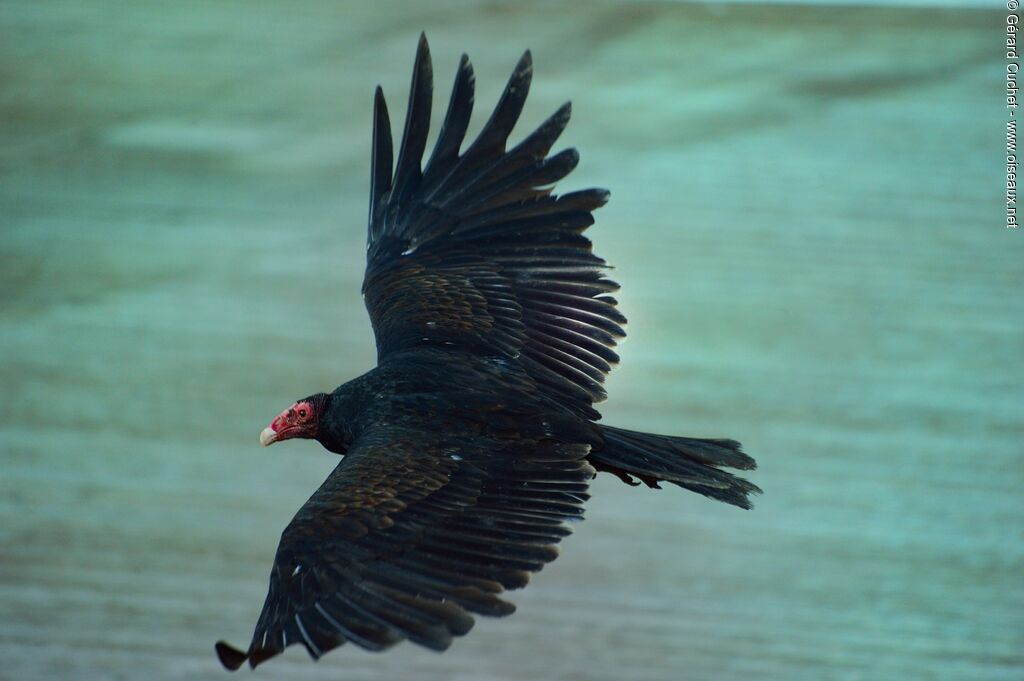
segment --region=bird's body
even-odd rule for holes
[[[425,39],[420,39],[404,135],[393,172],[390,122],[379,88],[376,97],[367,268],[363,291],[377,340],[378,367],[334,390],[297,401],[260,434],[264,445],[294,437],[314,438],[343,459],[283,532],[271,575],[269,593],[247,652],[217,643],[219,659],[231,670],[248,660],[253,666],[299,642],[315,657],[347,641],[378,651],[405,639],[439,650],[472,627],[471,613],[500,616],[513,611],[502,591],[526,585],[529,575],[557,556],[556,544],[570,531],[565,522],[581,519],[589,481],[597,471],[609,471],[630,484],[669,482],[744,508],[757,487],[720,469],[755,467],[736,442],[655,435],[603,426],[593,405],[604,398],[603,379],[618,358],[613,349],[626,322],[610,295],[618,286],[604,277],[605,262],[593,255],[584,232],[609,194],[596,188],[555,197],[549,186],[570,172],[579,158],[574,149],[547,156],[570,116],[567,104],[518,145],[506,151],[506,140],[522,109],[533,70],[529,52],[520,60],[494,113],[474,142],[461,150],[473,102],[473,74],[467,58],[462,58],[445,120],[428,163],[421,165],[431,108],[432,70]]]
[[[554,429],[558,425],[566,441],[594,441],[596,425],[572,414],[538,393],[535,384],[526,373],[500,357],[480,357],[462,352],[438,348],[431,348],[401,353],[382,362],[378,367],[340,387],[327,398],[322,427],[317,439],[329,450],[342,455],[365,433],[386,424],[389,428],[443,432],[449,436],[513,437],[527,434],[532,427]]]

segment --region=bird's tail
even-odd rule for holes
[[[592,447],[588,460],[597,469],[613,473],[629,484],[637,485],[634,476],[651,487],[659,487],[658,482],[666,481],[714,499],[747,509],[751,508],[750,495],[760,493],[761,489],[748,481],[720,469],[724,467],[745,470],[757,468],[755,460],[743,452],[739,442],[726,439],[701,439],[660,435],[633,431],[601,425],[602,445]]]

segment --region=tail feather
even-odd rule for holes
[[[742,452],[740,443],[726,439],[702,439],[659,435],[626,430],[607,426],[600,426],[604,445],[592,448],[588,458],[597,469],[613,473],[628,483],[635,485],[634,476],[651,487],[659,487],[659,482],[665,481],[717,500],[747,509],[753,506],[748,496],[762,492],[758,486],[719,468],[725,467],[743,470],[751,470],[757,468],[754,459]]]

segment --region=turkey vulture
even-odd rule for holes
[[[270,575],[269,592],[246,652],[220,641],[215,650],[226,669],[257,665],[297,642],[315,659],[348,641],[376,651],[406,639],[439,651],[472,628],[473,614],[503,616],[514,611],[502,592],[527,585],[530,575],[559,554],[555,545],[571,531],[565,522],[581,520],[589,482],[598,471],[610,472],[631,485],[667,482],[746,509],[758,487],[720,468],[753,469],[756,463],[732,440],[662,436],[599,425],[594,404],[604,399],[603,379],[618,359],[614,349],[626,322],[611,294],[619,287],[604,276],[605,262],[593,254],[585,231],[610,194],[601,188],[554,195],[551,186],[573,170],[579,158],[574,148],[548,154],[571,116],[568,102],[517,145],[507,150],[507,140],[521,112],[531,83],[532,59],[528,51],[520,58],[495,109],[476,139],[462,150],[474,100],[474,69],[463,54],[444,121],[426,165],[422,165],[432,106],[432,66],[426,38],[421,36],[415,61],[404,132],[394,165],[389,115],[379,86],[375,95],[366,273],[362,289],[376,339],[378,367],[332,391],[297,400],[259,434],[263,446],[290,438],[312,438],[343,458],[283,531]]]

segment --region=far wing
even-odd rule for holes
[[[375,106],[367,269],[363,291],[376,336],[379,360],[397,351],[419,346],[445,346],[519,361],[549,395],[592,417],[591,403],[604,399],[604,376],[619,359],[613,348],[623,335],[624,318],[609,295],[619,287],[604,276],[605,262],[593,254],[584,232],[593,222],[592,211],[605,203],[609,193],[598,188],[554,196],[550,186],[571,172],[579,160],[574,148],[547,155],[569,120],[570,106],[565,104],[514,148],[506,150],[507,139],[522,110],[531,82],[532,62],[529,51],[520,59],[496,108],[475,141],[460,153],[473,105],[474,76],[466,56],[460,63],[446,116],[429,162],[421,167],[431,112],[432,68],[427,42],[421,38],[415,66],[405,129],[394,172],[390,123],[383,95],[378,87]]]
[[[361,438],[283,532],[270,578],[269,592],[248,650],[244,653],[221,641],[216,648],[223,665],[233,670],[248,660],[253,667],[298,642],[315,658],[348,641],[378,651],[406,639],[440,651],[473,626],[472,613],[502,617],[515,609],[501,597],[503,590],[525,586],[530,574],[558,556],[555,544],[571,531],[563,522],[580,518],[593,470],[586,462],[587,445],[565,445],[549,440],[500,440],[480,436],[445,439],[435,434],[384,429]]]

